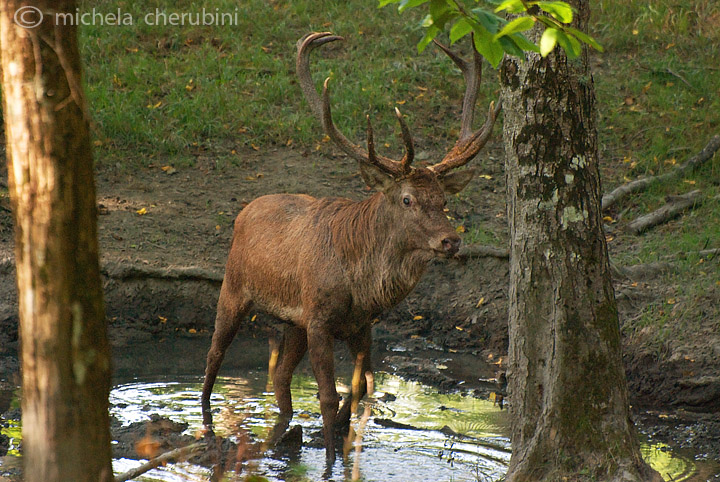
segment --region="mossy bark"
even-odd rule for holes
[[[54,12],[75,12],[74,1],[48,1],[31,2],[7,1],[0,8],[0,44],[2,56],[3,109],[8,147],[9,183],[15,226],[15,250],[19,299],[22,377],[23,445],[24,481],[112,481],[108,404],[110,382],[110,360],[99,271],[95,196],[91,148],[80,78],[80,61],[75,27],[54,24]],[[39,11],[45,18],[35,27],[29,26],[40,18]],[[18,25],[24,21],[28,29]]]
[[[509,388],[512,416],[512,454],[507,481],[612,480],[663,480],[643,462],[629,413],[625,376],[622,364],[619,325],[602,222],[594,89],[586,51],[580,59],[570,61],[560,49],[545,58],[530,53],[524,63],[511,57],[504,61],[501,72],[504,114],[504,135],[511,244],[509,315]],[[578,28],[585,28],[588,14],[588,1],[575,1]]]

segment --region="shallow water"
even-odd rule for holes
[[[264,458],[246,463],[242,473],[260,475],[272,481],[297,480],[351,480],[352,469],[356,464],[364,481],[497,481],[505,474],[510,455],[507,412],[487,401],[461,394],[440,394],[434,388],[381,371],[376,374],[374,398],[359,407],[371,406],[372,414],[366,428],[359,457],[352,451],[345,461],[340,456],[330,473],[325,473],[325,453],[321,442],[321,421],[316,384],[306,363],[298,368],[292,386],[295,415],[292,424],[302,425],[304,446],[293,456],[268,453]],[[207,341],[195,339],[131,347],[116,358],[114,387],[110,395],[111,413],[124,425],[149,419],[151,413],[190,424],[186,433],[195,434],[202,428],[199,402]],[[267,390],[267,347],[259,340],[237,340],[225,361],[221,374],[230,375],[218,379],[212,399],[217,434],[233,439],[246,431],[256,441],[264,440],[275,421],[277,413],[273,394]],[[686,457],[673,453],[661,444],[644,443],[642,448],[644,456],[669,481],[711,480],[713,474],[698,468],[691,455]],[[186,463],[179,463],[153,470],[136,480],[155,481],[193,481],[208,480],[210,469]],[[115,472],[123,472],[141,464],[138,460],[116,459],[113,464]],[[411,425],[419,430],[396,429],[375,423],[375,418]],[[470,367],[464,362],[466,371],[478,373],[487,372],[487,367]],[[349,365],[340,361],[337,373],[350,373]],[[3,428],[4,433],[19,435],[19,427]],[[337,379],[341,392],[349,380],[341,376]],[[0,472],[13,462],[7,459],[0,462]]]

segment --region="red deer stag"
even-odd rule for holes
[[[396,108],[406,152],[400,162],[375,153],[372,129],[368,117],[367,134],[367,151],[348,140],[333,124],[326,79],[321,99],[314,87],[309,70],[309,55],[314,48],[343,38],[329,33],[311,33],[298,41],[297,73],[302,90],[315,116],[321,121],[324,131],[342,151],[359,162],[359,168],[365,183],[378,192],[361,202],[340,198],[315,198],[308,195],[279,194],[262,196],[245,207],[235,220],[234,233],[218,303],[215,329],[208,355],[202,398],[203,423],[212,434],[210,395],[224,355],[249,309],[254,306],[288,323],[273,380],[283,431],[292,416],[290,384],[293,371],[308,350],[318,386],[327,458],[334,461],[334,426],[350,419],[350,402],[346,400],[341,410],[335,384],[333,347],[335,339],[346,341],[354,358],[362,361],[362,374],[370,370],[371,320],[400,302],[415,287],[430,260],[436,257],[450,257],[457,253],[461,241],[444,213],[445,193],[457,193],[465,187],[475,174],[472,169],[450,172],[471,160],[488,141],[501,106],[491,103],[485,123],[477,132],[472,130],[474,111],[481,74],[481,59],[476,52],[472,61],[467,62],[445,47],[440,46],[462,70],[467,83],[464,99],[459,140],[440,162],[429,167],[411,167],[414,153],[411,135],[400,113]],[[367,390],[363,381],[353,397],[362,398]]]

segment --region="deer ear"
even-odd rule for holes
[[[360,163],[360,172],[363,179],[368,186],[378,191],[383,191],[395,184],[395,180],[391,176],[372,164]]]
[[[450,194],[455,194],[463,190],[476,174],[476,170],[471,168],[460,171],[455,171],[440,177],[439,181],[445,193]]]

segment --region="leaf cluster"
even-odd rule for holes
[[[603,50],[600,44],[587,34],[570,26],[573,20],[573,8],[565,1],[487,0],[481,4],[480,0],[379,0],[379,6],[384,7],[391,4],[397,4],[400,13],[427,4],[429,11],[422,23],[426,33],[418,44],[418,49],[421,53],[430,42],[448,27],[451,45],[467,35],[472,35],[475,49],[496,68],[505,54],[523,58],[526,52],[536,52],[546,57],[559,44],[569,58],[574,58],[580,55],[583,43],[587,44],[599,51]],[[538,44],[532,42],[523,34],[537,25],[545,28]],[[515,17],[509,21],[500,14],[510,14]]]

